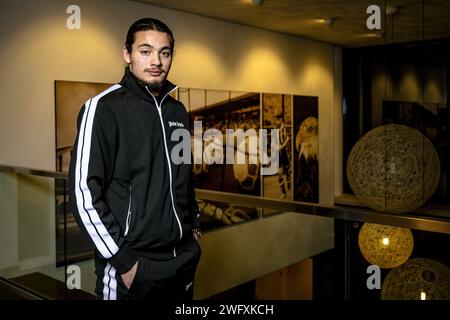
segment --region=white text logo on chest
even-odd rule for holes
[[[184,127],[184,124],[176,121],[169,121],[168,124],[169,122],[169,127]]]

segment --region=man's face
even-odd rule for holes
[[[135,40],[130,53],[125,48],[123,53],[124,59],[129,65],[130,70],[137,78],[145,83],[154,94],[158,94],[169,72],[172,61],[172,53],[169,35],[165,33],[150,30],[148,31],[140,31],[135,33]]]

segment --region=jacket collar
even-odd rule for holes
[[[120,83],[123,86],[127,88],[142,99],[149,101],[153,103],[154,101],[150,94],[147,90],[144,83],[135,77],[133,73],[126,66],[124,75]],[[163,97],[166,95],[176,87],[175,85],[166,79],[164,84],[158,97]]]

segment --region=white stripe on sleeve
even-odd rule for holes
[[[116,84],[91,99],[85,104],[85,108],[79,132],[76,163],[75,170],[75,194],[78,211],[81,219],[88,233],[92,239],[97,249],[102,255],[106,259],[110,258],[118,252],[119,248],[105,227],[92,203],[92,196],[87,184],[88,171],[91,148],[91,141],[94,118],[98,102],[100,98],[109,93],[120,88],[120,84]]]

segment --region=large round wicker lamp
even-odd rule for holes
[[[417,130],[404,125],[390,124],[375,128],[360,138],[351,151],[347,163],[347,175],[349,183],[356,196],[366,205],[378,211],[400,213],[412,211],[422,206],[431,196],[437,188],[440,177],[440,164],[438,154],[430,141]]]
[[[415,258],[408,261],[401,266],[390,271],[383,282],[381,296],[382,300],[450,300],[450,269],[441,263],[431,259],[419,258]]]
[[[412,253],[414,241],[410,229],[377,224],[365,223],[362,227],[359,233],[358,242],[360,250],[365,259],[370,263],[386,269],[393,268],[401,265],[406,262]]]

